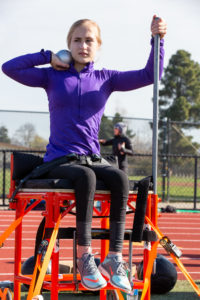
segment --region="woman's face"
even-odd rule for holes
[[[115,127],[117,128],[114,128],[114,134],[115,136],[120,135],[120,131],[119,128]]]
[[[72,35],[70,46],[70,50],[73,58],[75,62],[75,67],[79,67],[84,66],[89,62],[94,61],[95,56],[97,51],[99,47],[99,44],[97,40],[97,34],[98,36],[97,28],[93,25],[89,23],[84,23],[75,29]]]

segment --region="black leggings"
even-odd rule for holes
[[[101,164],[92,166],[73,164],[64,164],[56,167],[45,176],[46,178],[65,179],[69,179],[73,181],[75,191],[76,205],[76,221],[78,245],[85,246],[91,245],[91,230],[93,210],[94,196],[96,188],[96,179],[102,180],[111,192],[110,224],[110,251],[114,251],[121,252],[123,245],[127,201],[129,190],[129,184],[127,175],[122,171],[114,167]]]

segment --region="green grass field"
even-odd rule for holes
[[[200,299],[191,286],[187,281],[177,281],[176,285],[175,286],[169,293],[160,295],[151,295],[151,300],[198,300]],[[70,293],[60,293],[59,296],[59,300],[64,300],[69,299],[67,300],[74,299],[83,300],[87,299],[92,300],[98,300],[99,296],[98,295],[94,295],[90,293],[83,294],[83,293],[74,294]],[[48,293],[44,293],[43,296],[44,296],[44,300],[50,300],[50,294]],[[23,298],[22,296],[21,300],[25,300],[27,295],[27,293],[23,293]],[[196,282],[199,286],[200,288],[200,281]]]
[[[181,176],[179,177],[175,176],[171,176],[170,178],[169,185],[169,196],[170,200],[178,201],[182,202],[183,200],[184,202],[193,201],[194,195],[194,178],[190,177]],[[159,197],[162,197],[162,178],[158,176],[157,181],[157,189]],[[133,176],[129,178],[132,180],[139,180],[143,178],[144,177],[133,177]],[[198,188],[197,191],[197,196],[199,199],[200,195],[200,188]],[[167,193],[167,183],[166,181],[165,194]],[[198,187],[200,187],[200,183],[198,181]]]

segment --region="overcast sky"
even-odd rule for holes
[[[104,68],[122,70],[127,70],[143,68],[146,63],[150,49],[150,25],[153,14],[157,14],[165,19],[168,25],[168,33],[165,39],[165,68],[170,58],[178,49],[183,49],[191,53],[191,58],[200,64],[200,40],[199,36],[200,24],[200,0],[194,0],[100,0],[74,0],[70,1],[64,0],[0,0],[0,64],[16,56],[39,51],[43,48],[55,51],[66,48],[66,36],[69,28],[74,21],[83,18],[90,18],[96,21],[101,27],[103,43],[95,68]],[[0,109],[48,111],[48,104],[45,92],[41,89],[27,87],[13,81],[0,72]],[[125,116],[131,117],[152,118],[152,101],[153,87],[151,86],[134,91],[122,93],[113,93],[108,101],[105,114],[111,116],[118,112]]]

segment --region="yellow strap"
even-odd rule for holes
[[[119,298],[119,300],[124,300],[124,298],[120,290],[118,289],[116,290]]]
[[[199,297],[200,295],[200,290],[198,286],[197,286],[193,280],[190,275],[185,268],[180,259],[179,259],[172,253],[170,253],[171,256],[176,263],[179,268],[190,283],[197,294]]]
[[[53,231],[52,234],[44,259],[42,267],[40,271],[39,278],[38,276],[37,282],[35,288],[33,292],[32,298],[27,298],[27,300],[31,299],[35,296],[39,294],[40,294],[41,289],[45,275],[47,270],[52,253],[56,240],[58,232],[60,222],[61,218],[61,213],[58,218],[57,222]]]
[[[27,300],[29,299],[31,300],[32,298],[33,293],[34,289],[37,276],[37,272],[38,274],[41,259],[41,255],[37,255],[36,263],[35,264],[34,271],[32,277],[33,275],[31,282],[31,283],[28,294],[27,299]]]
[[[176,257],[173,253],[169,253],[172,258],[179,268],[189,282],[190,283],[197,294],[199,297],[200,295],[200,290],[199,288],[195,283],[182,263],[180,259]],[[156,233],[159,239],[162,239],[164,235],[162,233],[159,229],[159,228],[154,226],[154,225],[151,221],[146,215],[145,218],[145,219],[147,222],[152,228]]]
[[[1,289],[0,290],[0,299],[2,300],[6,300],[7,298],[8,291],[10,291],[10,289],[9,288],[5,288],[3,291],[3,293]],[[13,294],[12,297],[13,299]]]
[[[39,273],[41,269],[41,260],[42,254],[37,254],[36,262],[35,264],[34,271],[32,277],[31,286],[30,284],[29,292],[27,298],[27,299],[29,298],[29,294],[32,295],[33,295],[33,291],[35,286],[35,283],[38,275],[38,271]],[[45,232],[45,227],[44,227],[42,237],[43,240]]]
[[[21,222],[24,216],[33,208],[42,200],[38,200],[36,201],[27,209],[26,210],[19,218],[14,221],[13,222],[0,237],[0,247],[2,247],[4,242],[9,236],[18,226]]]
[[[16,228],[21,222],[23,217],[22,215],[21,217],[20,217],[11,224],[7,229],[0,237],[0,247],[2,247],[4,242],[9,236]]]
[[[2,299],[3,295],[3,293],[0,287],[0,299]]]

